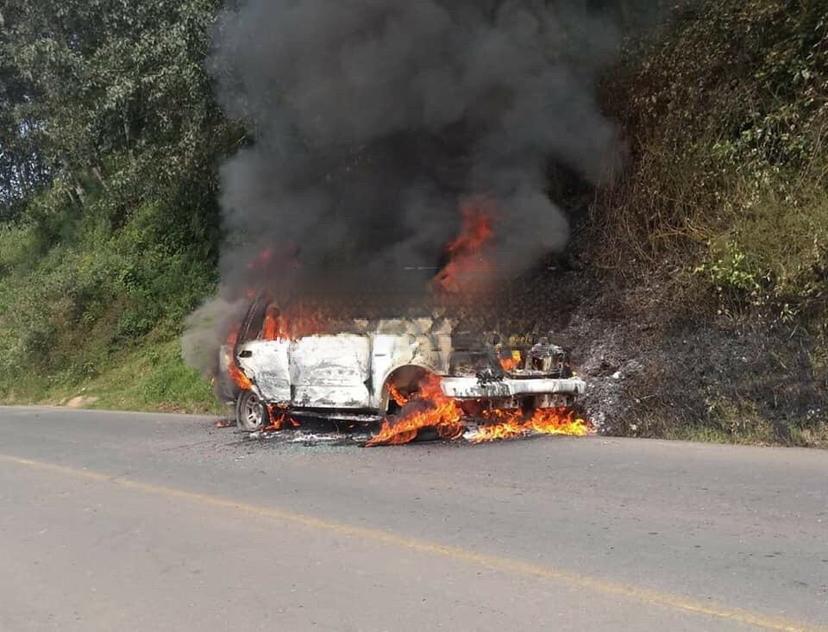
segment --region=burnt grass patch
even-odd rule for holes
[[[550,269],[548,265],[541,274],[506,291],[512,294],[511,309],[512,325],[526,331],[544,331],[570,352],[574,370],[587,382],[587,393],[579,402],[601,434],[623,436],[815,447],[828,447],[828,354],[819,328],[804,327],[803,322],[785,323],[761,308],[730,312],[720,309],[717,297],[690,278],[666,273],[632,281],[596,269],[589,262]],[[501,312],[498,320],[509,318]]]

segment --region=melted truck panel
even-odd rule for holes
[[[370,373],[371,346],[369,337],[355,334],[342,334],[334,336],[315,336],[303,338],[291,343],[290,354],[290,376],[293,392],[293,405],[311,408],[346,408],[350,409],[367,408],[371,406]]]
[[[256,385],[264,399],[272,403],[289,403],[291,399],[290,350],[290,342],[282,340],[276,341],[256,341],[245,344],[239,353],[238,360],[240,366]]]

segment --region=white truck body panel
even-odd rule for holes
[[[394,372],[403,367],[418,367],[442,377],[442,391],[448,396],[460,399],[502,399],[548,395],[577,396],[585,391],[585,383],[578,378],[554,379],[547,376],[516,377],[507,375],[494,379],[483,379],[474,375],[451,375],[453,347],[450,321],[429,319],[378,321],[366,332],[308,336],[293,341],[283,340],[269,341],[255,340],[240,344],[236,350],[237,364],[252,381],[265,402],[296,408],[339,410],[383,410],[387,403],[386,384]],[[233,352],[226,348],[227,358]]]

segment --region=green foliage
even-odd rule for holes
[[[714,287],[729,299],[736,299],[758,305],[771,301],[780,305],[818,301],[824,296],[826,268],[828,261],[828,195],[817,177],[803,182],[801,177],[794,190],[788,182],[756,186],[745,178],[733,197],[742,202],[737,212],[722,212],[729,226],[707,242],[707,255],[696,271],[707,276]]]
[[[30,227],[20,226],[11,223],[7,224],[0,223],[0,277],[14,268],[31,262],[32,254],[36,247],[36,240],[33,232]]]
[[[85,386],[85,394],[97,398],[94,407],[124,410],[151,410],[220,413],[224,410],[213,394],[211,386],[195,371],[184,364],[181,358],[178,340],[158,344],[150,343],[119,361],[116,366]]]
[[[6,33],[3,22],[3,8],[0,8],[0,221],[7,221],[17,217],[26,200],[47,177],[47,170],[37,143],[36,124],[28,114],[26,105],[34,96],[34,86],[23,75],[6,43]]]
[[[828,5],[819,1],[754,0],[691,3],[656,41],[629,52],[627,68],[607,87],[607,99],[622,121],[631,144],[632,163],[628,175],[602,194],[593,214],[605,247],[598,251],[623,272],[631,252],[652,266],[689,267],[714,287],[725,304],[793,306],[795,312],[824,305],[828,289],[825,272],[828,267],[828,159],[823,147],[828,138]]]
[[[0,194],[0,222],[14,217],[14,223],[0,223],[0,396],[20,387],[20,376],[39,376],[30,382],[45,390],[96,378],[126,352],[151,340],[175,340],[185,316],[214,288],[218,241],[217,166],[239,133],[225,122],[213,98],[204,66],[219,0],[157,1],[125,4],[119,0],[5,1],[0,11],[0,173],[6,184]]]
[[[219,118],[202,65],[209,45],[209,31],[220,3],[215,0],[191,0],[179,3],[168,0],[129,4],[114,0],[50,0],[34,3],[23,0],[7,0],[4,7],[3,48],[7,58],[14,60],[18,77],[24,77],[38,96],[25,109],[30,119],[38,122],[39,144],[52,162],[73,168],[103,167],[107,155],[113,152],[150,152],[152,159],[161,161],[160,170],[174,169],[167,177],[174,177],[194,159],[204,141],[202,129]],[[150,168],[150,161],[144,161],[143,168]]]
[[[745,298],[754,297],[761,291],[763,279],[759,278],[760,270],[738,246],[730,240],[720,244],[711,244],[712,257],[695,269],[695,273],[707,275],[715,288],[721,293],[728,292]]]
[[[22,404],[33,403],[64,404],[77,397],[83,397],[85,406],[123,410],[210,413],[227,412],[214,396],[211,386],[196,372],[185,365],[180,356],[178,340],[161,341],[150,338],[137,349],[112,356],[107,363],[99,365],[97,374],[93,377],[83,377],[72,371],[46,376],[33,372],[20,373],[16,378],[0,372],[0,393],[6,402]]]
[[[25,265],[38,232],[31,227],[8,229],[3,233],[3,240],[25,237],[27,243],[17,250],[11,249],[3,258],[12,271],[0,280],[0,301],[3,330],[14,333],[6,347],[0,343],[0,369],[58,371],[70,365],[85,375],[93,374],[95,365],[109,354],[153,331],[171,337],[176,335],[183,319],[213,287],[215,271],[194,252],[175,247],[174,239],[154,233],[168,228],[168,210],[162,205],[145,205],[135,210],[129,224],[116,231],[109,224],[105,204],[89,204],[86,213],[64,230],[74,236],[65,244],[50,247],[34,266]]]
[[[214,247],[217,239],[215,228],[206,235],[203,226],[216,226],[216,165],[230,144],[230,135],[239,133],[226,124],[213,97],[204,66],[215,16],[220,4],[219,0],[159,1],[126,4],[116,0],[28,2],[24,0],[6,0],[0,30],[0,77],[4,69],[23,86],[8,96],[9,106],[0,118],[0,139],[16,139],[11,148],[23,143],[49,166],[51,190],[26,210],[27,218],[41,230],[47,243],[61,240],[65,218],[87,212],[88,197],[106,197],[110,222],[116,227],[124,224],[134,209],[147,202],[166,202],[174,218],[195,229],[184,236],[191,245],[205,238]]]

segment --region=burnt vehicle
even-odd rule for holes
[[[257,431],[271,422],[277,413],[372,423],[387,418],[400,410],[400,398],[410,399],[427,376],[437,376],[443,395],[459,402],[470,415],[482,410],[530,411],[570,406],[585,389],[585,382],[573,375],[564,350],[543,338],[508,339],[494,334],[476,335],[462,331],[454,320],[442,317],[351,320],[316,328],[326,333],[307,333],[315,327],[304,327],[305,332],[289,335],[278,308],[265,297],[252,303],[235,338],[221,349],[219,385],[224,401],[234,406],[237,425],[247,431]]]

